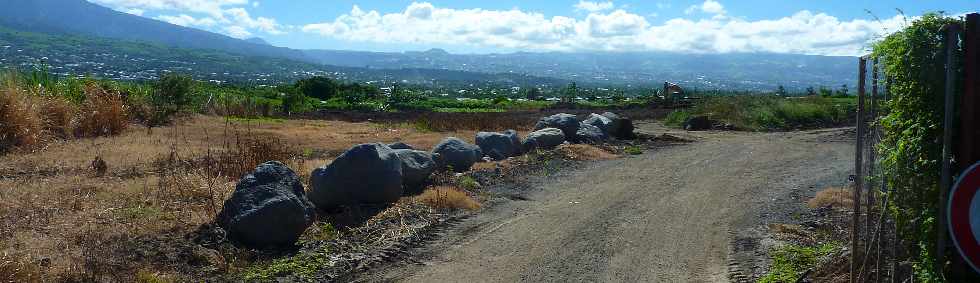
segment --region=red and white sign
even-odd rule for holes
[[[963,257],[976,271],[980,272],[980,162],[972,166],[963,173],[950,193],[947,216],[950,234],[957,249]]]

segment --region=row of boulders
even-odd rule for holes
[[[251,246],[259,247],[292,245],[314,220],[316,210],[332,211],[342,207],[363,204],[381,204],[394,203],[407,193],[418,193],[424,188],[430,177],[436,170],[469,171],[472,166],[483,159],[502,160],[535,150],[553,148],[565,142],[600,143],[611,138],[629,139],[633,137],[632,121],[608,112],[602,115],[594,114],[581,123],[573,114],[558,114],[543,118],[535,125],[535,130],[522,141],[517,132],[512,129],[501,133],[481,132],[476,135],[476,145],[451,137],[444,139],[429,152],[418,150],[404,143],[385,144],[377,143],[362,144],[352,147],[329,164],[314,170],[310,177],[310,189],[308,194],[294,171],[279,162],[268,162],[257,167],[254,172],[241,179],[232,195],[226,202],[216,221],[236,241]]]

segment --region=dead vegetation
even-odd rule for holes
[[[807,206],[812,209],[828,207],[840,210],[850,210],[853,206],[854,203],[853,198],[853,193],[851,189],[839,187],[832,187],[823,190],[816,193],[815,197],[811,199],[807,202]]]
[[[472,211],[478,210],[481,206],[480,203],[475,200],[464,191],[455,187],[443,186],[437,186],[426,190],[421,194],[412,199],[432,208],[441,210],[450,209],[460,209]]]

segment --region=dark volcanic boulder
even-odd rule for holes
[[[437,160],[439,169],[444,169],[450,166],[456,172],[466,172],[477,162],[482,158],[483,154],[480,148],[475,145],[469,144],[462,140],[454,137],[448,137],[433,148],[432,153],[441,155]]]
[[[522,145],[524,152],[530,152],[537,149],[551,149],[565,142],[565,136],[561,130],[556,128],[547,128],[538,130],[529,134]]]
[[[428,152],[408,149],[397,149],[393,151],[401,159],[403,182],[403,186],[406,192],[415,193],[420,192],[425,183],[431,174],[435,171],[437,166],[432,154]]]
[[[606,112],[600,115],[610,120],[612,122],[606,132],[611,136],[620,139],[634,139],[636,136],[634,132],[634,126],[631,119],[623,117],[611,112]]]
[[[312,173],[310,179],[311,190],[309,194],[310,199],[320,210],[333,210],[344,205],[393,203],[403,195],[402,178],[402,161],[388,146],[378,143],[356,145],[326,166],[315,169]]]
[[[401,149],[407,149],[411,150],[415,148],[403,142],[394,142],[396,143],[388,144],[389,148],[396,150]]]
[[[604,132],[611,135],[611,131],[614,125],[611,119],[599,114],[591,113],[587,119],[581,123],[597,127]]]
[[[516,132],[517,131],[509,130],[505,133],[483,132],[476,133],[476,143],[485,155],[495,160],[502,160],[511,157],[520,155],[521,151],[519,141],[516,145],[514,141],[519,139]]]
[[[576,140],[581,143],[598,144],[603,142],[608,139],[608,135],[598,127],[588,124],[583,123],[580,127],[576,134]]]
[[[683,127],[685,130],[692,131],[699,131],[712,129],[715,123],[715,121],[711,119],[706,116],[691,116],[684,122]]]
[[[217,218],[217,223],[228,232],[229,237],[243,244],[254,247],[285,246],[292,245],[313,221],[315,216],[315,208],[305,195],[304,188],[295,172],[279,162],[272,161],[259,165],[254,171],[240,180],[231,196],[225,203]]]
[[[507,136],[511,139],[511,142],[516,150],[518,151],[515,156],[522,154],[523,154],[522,146],[522,142],[520,137],[517,131],[513,130],[508,130],[503,133],[503,134]]]
[[[535,124],[535,131],[547,128],[555,128],[560,129],[566,138],[573,139],[580,125],[579,121],[575,115],[562,113],[542,118]]]

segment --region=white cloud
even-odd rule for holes
[[[230,35],[229,36],[241,39],[245,39],[251,37],[252,37],[252,33],[251,33],[246,29],[242,27],[238,26],[229,26],[224,28],[226,34]]]
[[[163,15],[156,17],[157,19],[176,25],[187,27],[199,26],[200,27],[214,27],[217,23],[214,19],[206,17],[202,18],[196,18],[185,14],[181,14],[176,16],[171,16]]]
[[[614,3],[610,1],[604,2],[595,2],[589,1],[581,0],[576,4],[575,3],[574,8],[579,11],[596,12],[609,10],[614,8]]]
[[[685,14],[692,14],[699,11],[707,14],[724,15],[726,11],[721,3],[713,0],[707,0],[700,5],[693,5],[685,9]]]
[[[240,0],[89,0],[89,1],[125,12],[142,16],[147,11],[157,12],[156,19],[187,27],[203,28],[222,33],[234,37],[243,37],[250,36],[255,32],[262,32],[273,35],[284,34],[283,27],[274,18],[258,17],[253,18],[245,8],[249,6],[256,7],[260,5],[258,1]],[[177,15],[169,14],[176,11]]]
[[[437,7],[427,2],[409,4],[404,11],[384,14],[377,11],[365,11],[354,5],[351,11],[330,21],[305,25],[301,29],[305,32],[345,41],[370,42],[392,44],[454,45],[546,51],[661,51],[694,53],[767,52],[836,55],[859,55],[870,41],[887,30],[896,31],[904,21],[898,16],[880,21],[860,20],[842,21],[826,14],[801,11],[791,16],[770,20],[750,21],[725,15],[724,7],[708,0],[697,9],[716,15],[710,18],[695,20],[675,18],[658,25],[652,25],[642,16],[623,10],[591,12],[583,18],[559,16],[547,17],[540,13],[517,10],[454,9]]]

